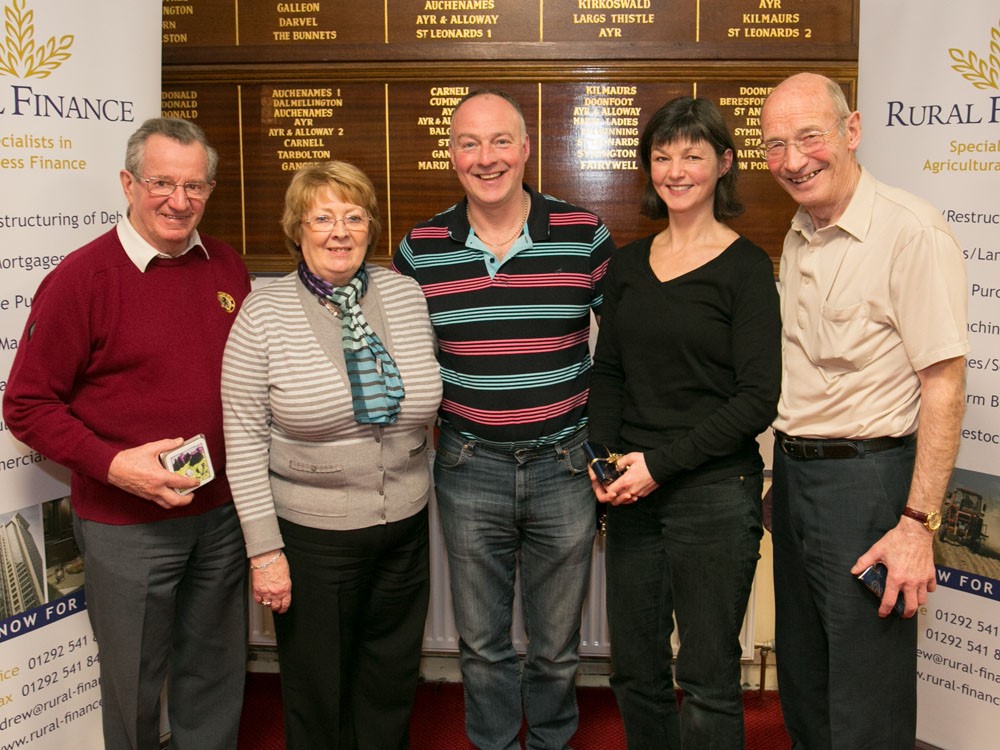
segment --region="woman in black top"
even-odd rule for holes
[[[709,100],[684,97],[670,101],[652,116],[640,141],[641,160],[648,177],[640,209],[645,216],[668,219],[663,231],[620,248],[610,262],[590,395],[590,439],[624,455],[617,463],[624,475],[606,487],[593,479],[597,499],[609,504],[607,527],[607,585],[613,671],[611,682],[623,716],[629,748],[742,748],[744,743],[739,636],[759,553],[763,464],[755,438],[774,419],[780,384],[780,316],[772,263],[765,252],[722,222],[743,212],[734,190],[739,165],[731,137],[718,109]],[[676,616],[680,644],[675,677],[684,694],[680,712],[675,701],[670,642]]]

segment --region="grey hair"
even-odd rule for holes
[[[205,134],[201,128],[190,121],[178,118],[160,118],[147,119],[130,137],[127,144],[125,160],[125,169],[138,177],[142,176],[146,142],[151,136],[160,135],[184,145],[199,143],[205,148],[207,155],[207,178],[210,183],[215,179],[218,162],[218,153],[209,143]]]
[[[840,85],[831,79],[827,78],[826,83],[827,92],[830,99],[834,114],[838,119],[838,129],[842,136],[846,131],[846,120],[851,116],[851,110],[843,90]]]

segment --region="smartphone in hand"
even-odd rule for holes
[[[883,563],[879,562],[868,567],[858,576],[858,580],[870,591],[875,595],[880,603],[884,594],[887,574],[887,568]],[[905,599],[901,590],[893,609],[898,615],[902,616],[905,609]]]

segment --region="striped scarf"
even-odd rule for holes
[[[400,410],[400,402],[405,396],[404,386],[398,368],[378,336],[368,323],[359,304],[368,287],[368,276],[364,263],[346,286],[337,287],[311,273],[304,262],[298,263],[298,275],[306,287],[321,300],[328,302],[340,312],[342,321],[342,341],[348,377],[350,382],[355,420],[361,424],[394,424]]]

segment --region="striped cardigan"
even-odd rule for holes
[[[383,427],[355,423],[342,347],[340,322],[291,274],[251,292],[233,326],[223,359],[222,396],[229,479],[245,537],[248,557],[283,546],[276,517],[309,527],[332,530],[356,529],[402,520],[422,510],[430,494],[427,426],[433,419],[441,399],[441,382],[426,305],[418,284],[378,266],[369,266],[370,284],[361,308],[399,367],[406,391],[397,423]]]

